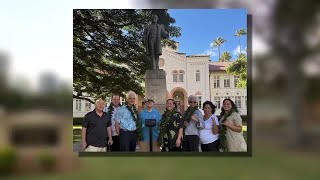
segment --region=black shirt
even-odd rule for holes
[[[107,145],[107,127],[111,126],[111,121],[109,120],[108,119],[107,113],[103,112],[103,114],[101,117],[97,114],[95,110],[93,110],[85,115],[82,125],[82,127],[83,127],[87,128],[86,135],[86,141],[88,146],[91,145],[91,146],[100,147],[106,147]]]

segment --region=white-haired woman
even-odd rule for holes
[[[188,151],[199,152],[199,130],[204,128],[203,117],[203,116],[202,112],[198,109],[196,96],[192,95],[191,94],[188,98],[189,107],[188,108],[184,113],[183,119],[185,128],[184,129],[184,135],[183,142],[182,146],[184,151]]]

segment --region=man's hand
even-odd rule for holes
[[[112,145],[113,144],[113,140],[111,139],[108,140],[108,145]]]
[[[185,127],[189,126],[189,123],[187,121],[184,121],[184,126],[187,126]]]
[[[86,149],[87,147],[87,143],[84,141],[82,141],[82,146],[81,144],[82,149]]]

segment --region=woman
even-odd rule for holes
[[[193,95],[190,95],[188,99],[189,105],[188,109],[185,111],[183,119],[184,119],[184,124],[185,128],[183,140],[183,150],[186,151],[199,152],[199,130],[204,128],[203,121],[203,116],[202,112],[198,109],[197,102],[197,97]]]
[[[155,152],[160,152],[160,148],[157,142],[157,140],[159,132],[159,125],[161,117],[160,113],[153,107],[154,103],[154,100],[150,98],[146,98],[145,103],[146,107],[140,114],[141,119],[142,123],[142,129],[143,139],[140,143],[141,151],[144,152],[150,152],[150,146],[149,127],[146,127],[145,124],[145,120],[148,119],[155,119],[156,121],[156,126],[152,127],[152,151]]]
[[[223,104],[222,110],[220,116],[220,124],[222,124],[220,131],[220,137],[221,145],[220,147],[223,151],[228,152],[246,152],[247,150],[247,145],[243,136],[242,127],[242,120],[239,114],[238,115],[238,110],[236,106],[232,100],[230,99],[224,99]]]
[[[219,124],[218,118],[214,115],[216,107],[214,106],[212,102],[208,101],[207,101],[203,103],[204,119],[203,117],[204,123],[204,129],[201,129],[200,132],[200,136],[201,148],[202,152],[206,151],[210,151],[219,152],[219,127],[218,128]]]
[[[161,147],[163,152],[176,151],[180,151],[182,150],[181,145],[183,130],[183,123],[181,114],[176,110],[176,105],[173,99],[168,99],[166,103],[166,110],[162,116],[162,118],[160,122],[160,131],[158,139],[158,142]]]

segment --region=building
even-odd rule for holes
[[[233,62],[211,62],[208,55],[204,55],[202,54],[186,56],[186,53],[177,52],[179,44],[177,44],[177,49],[173,49],[168,47],[164,47],[162,54],[159,58],[159,68],[162,69],[166,72],[167,94],[168,98],[174,99],[178,105],[178,110],[183,111],[188,107],[188,96],[193,95],[197,95],[198,105],[202,109],[202,103],[208,100],[215,102],[218,107],[216,114],[220,114],[223,99],[229,97],[238,105],[241,115],[247,115],[247,90],[236,88],[236,86],[238,79],[232,75],[227,73],[226,68]],[[74,111],[74,117],[82,117],[90,110],[94,110],[94,105],[83,100],[75,99],[73,103]],[[143,98],[139,97],[137,101],[140,109],[141,107],[141,102]],[[109,97],[106,102],[110,102]],[[124,102],[123,98],[121,102]]]

